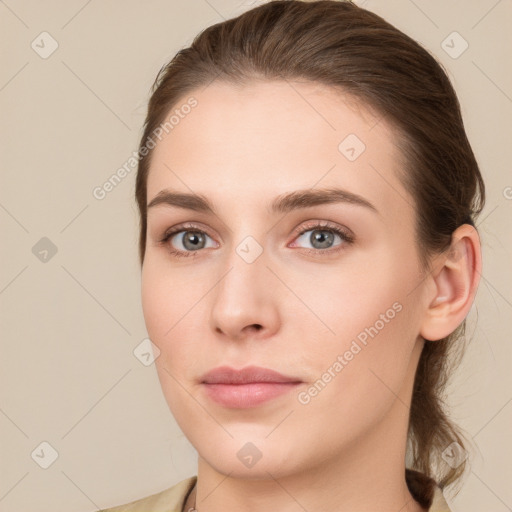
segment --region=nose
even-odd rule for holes
[[[253,262],[248,263],[235,253],[229,262],[229,268],[216,286],[212,295],[211,324],[216,334],[222,336],[228,340],[240,341],[251,338],[260,340],[270,337],[276,333],[279,328],[279,298],[278,281],[274,275],[267,266],[267,261],[263,254]]]

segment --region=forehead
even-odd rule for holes
[[[391,125],[370,109],[343,92],[317,83],[278,81],[262,81],[239,86],[216,81],[204,89],[195,91],[172,107],[173,113],[193,97],[197,103],[193,109],[185,109],[178,122],[157,144],[154,150],[148,180],[148,202],[164,188],[202,194],[221,206],[226,199],[237,199],[248,207],[261,205],[277,195],[296,189],[339,186],[366,197],[375,204],[393,210],[408,209],[412,202],[397,176],[397,170],[402,164],[401,154],[395,145],[395,133]]]

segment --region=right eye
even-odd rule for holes
[[[180,257],[185,257],[196,256],[196,253],[201,249],[208,248],[207,243],[207,238],[211,238],[207,233],[193,226],[180,226],[166,232],[163,238],[158,242],[161,244],[169,247],[169,252],[175,256]]]

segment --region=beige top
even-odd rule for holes
[[[102,510],[98,512],[189,512],[183,511],[183,507],[189,494],[193,489],[197,480],[197,476],[193,476],[180,482],[173,486],[160,492],[144,498],[119,506]],[[429,512],[451,512],[445,500],[440,488],[436,486],[432,506],[429,508]]]

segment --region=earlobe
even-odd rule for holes
[[[429,277],[434,293],[425,312],[420,333],[425,340],[433,341],[442,339],[452,333],[463,321],[471,308],[478,285],[481,271],[481,253],[479,237],[475,227],[465,224],[454,231],[450,248],[437,258],[437,267]]]

